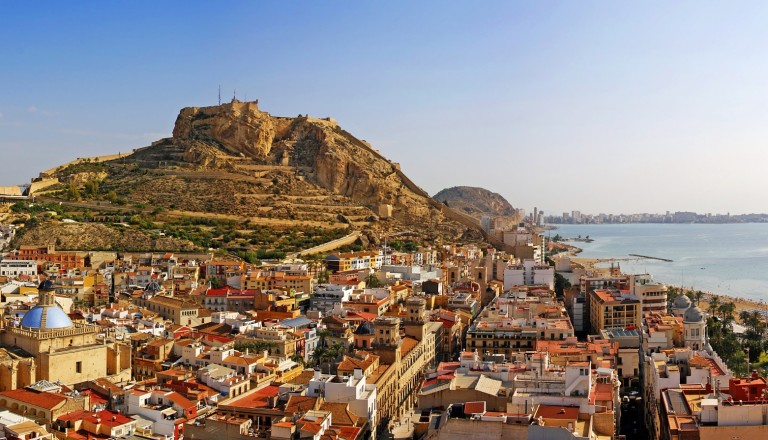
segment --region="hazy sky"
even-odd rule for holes
[[[370,2],[305,1],[181,2],[0,2],[0,152],[0,184],[22,184],[42,170],[78,157],[125,152],[170,134],[179,108],[216,104],[219,84],[224,98],[259,99],[261,108],[277,115],[334,116],[345,129],[370,142],[431,194],[454,185],[480,186],[503,194],[514,206],[554,213],[576,209],[589,213],[654,212],[685,210],[726,213],[768,212],[768,2],[622,2],[557,1],[441,2],[388,1]]]

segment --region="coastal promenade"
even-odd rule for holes
[[[705,291],[699,305],[702,310],[707,311],[712,297],[716,296],[720,298],[720,303],[728,302],[732,302],[736,305],[734,313],[737,322],[740,322],[739,315],[742,311],[746,311],[750,312],[756,310],[768,320],[768,297],[763,301],[732,295],[728,295]],[[637,261],[637,258],[577,258],[571,257],[572,264],[578,265],[587,270],[596,268],[601,264],[606,264],[611,262],[632,261]],[[669,287],[680,288],[679,285],[668,284]],[[691,288],[685,287],[686,291]],[[576,251],[573,255],[579,251]]]

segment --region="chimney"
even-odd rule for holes
[[[320,380],[321,376],[321,372],[319,368],[318,370],[317,367],[314,371],[314,377],[312,377],[316,380]]]
[[[360,379],[363,377],[363,373],[361,368],[354,368],[354,378],[356,379]]]

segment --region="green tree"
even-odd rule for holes
[[[694,293],[693,294],[693,298],[696,305],[698,305],[700,302],[704,294],[703,292],[699,290]]]
[[[81,194],[79,190],[75,185],[71,184],[69,184],[66,189],[66,198],[71,201],[80,201],[82,198]]]
[[[712,295],[709,302],[708,311],[711,316],[717,316],[721,304],[720,299],[717,295]]]
[[[100,182],[98,179],[93,179],[88,181],[87,181],[84,187],[84,191],[87,197],[94,197],[99,194]]]
[[[723,328],[729,328],[735,319],[734,315],[736,308],[735,303],[731,301],[723,303],[719,307],[719,311],[721,315]]]
[[[378,277],[374,274],[370,274],[365,280],[367,289],[368,288],[377,288],[382,286],[382,284]]]
[[[271,354],[278,348],[277,344],[273,342],[246,339],[242,339],[235,342],[234,346],[235,350],[243,352],[247,351],[255,353],[260,353],[266,350]]]
[[[314,366],[320,367],[327,355],[326,352],[326,348],[322,347],[323,346],[318,346],[315,350],[310,356],[311,359]]]
[[[328,330],[324,329],[317,331],[317,334],[319,338],[319,347],[326,347],[327,337],[328,339],[331,335],[331,334]]]
[[[296,352],[291,356],[291,360],[303,366],[305,363],[304,358],[301,354],[301,353]]]
[[[561,296],[564,294],[564,290],[571,287],[571,283],[563,276],[555,271],[555,291],[557,295]]]

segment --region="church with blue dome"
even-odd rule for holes
[[[39,297],[38,304],[25,314],[20,323],[21,328],[48,330],[46,329],[64,329],[74,327],[74,325],[68,316],[55,302],[55,297],[53,284],[48,279],[41,284],[39,290]]]
[[[39,380],[59,381],[64,384],[70,385],[103,377],[110,377],[130,379],[130,347],[116,342],[109,343],[103,338],[96,338],[99,331],[98,326],[81,323],[73,323],[67,313],[56,303],[55,286],[50,280],[44,280],[38,288],[38,303],[23,315],[20,321],[9,322],[3,319],[0,340],[5,350],[26,361],[23,365],[14,369],[0,368],[0,390],[8,390],[27,386]]]

